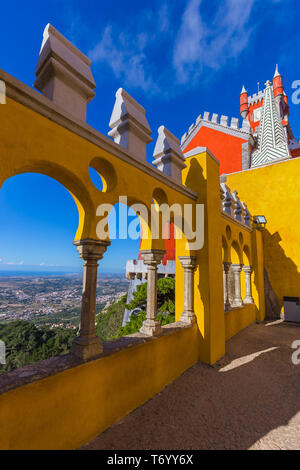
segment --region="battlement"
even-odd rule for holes
[[[259,93],[254,93],[254,94],[248,97],[248,104],[251,105],[255,104],[263,100],[264,96],[264,92],[262,91],[257,92]]]
[[[212,113],[205,111],[202,117],[201,113],[197,118],[195,122],[191,124],[187,132],[184,133],[181,138],[181,146],[183,146],[188,138],[193,134],[196,129],[198,130],[201,124],[207,125],[215,129],[230,131],[236,131],[245,134],[249,135],[250,131],[250,125],[247,119],[242,121],[242,125],[240,126],[239,118],[233,117],[231,119],[225,115],[221,115],[220,118],[218,113]]]

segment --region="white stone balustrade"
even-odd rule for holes
[[[223,182],[219,184],[220,186],[221,209],[223,213],[242,224],[250,228],[251,228],[251,222],[252,218],[250,213],[245,202],[240,200],[237,191],[231,192],[230,188]]]

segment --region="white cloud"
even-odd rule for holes
[[[156,86],[152,80],[151,76],[146,74],[146,56],[143,51],[147,44],[149,39],[146,33],[141,33],[137,34],[133,41],[133,37],[129,34],[122,33],[115,37],[111,24],[105,28],[101,40],[89,54],[90,58],[96,62],[106,62],[112,69],[116,77],[121,78],[125,81],[125,86],[131,86],[135,88],[141,88],[145,91],[153,90]]]
[[[251,32],[248,22],[255,0],[226,0],[222,2],[210,21],[204,21],[201,12],[201,8],[204,2],[201,0],[190,0],[183,15],[174,50],[173,63],[177,74],[177,78],[180,83],[184,83],[197,80],[204,68],[207,67],[215,70],[224,65],[227,60],[233,57],[237,57],[247,45]]]
[[[199,82],[199,78],[204,71],[215,70],[223,66],[229,59],[236,58],[247,46],[252,29],[249,24],[249,20],[255,0],[227,0],[215,3],[219,6],[212,10],[211,5],[211,0],[187,0],[185,9],[180,11],[179,7],[174,8],[174,3],[166,0],[157,11],[146,9],[139,12],[136,17],[122,24],[113,23],[106,26],[101,35],[100,40],[88,54],[94,63],[106,64],[120,81],[124,87],[141,89],[148,94],[174,95],[182,90],[182,85],[188,84],[195,87]]]

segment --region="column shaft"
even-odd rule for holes
[[[193,275],[196,265],[196,256],[183,256],[179,258],[181,264],[184,269],[184,310],[181,315],[180,320],[185,323],[191,324],[195,322],[194,303],[194,282]]]
[[[230,309],[229,292],[229,274],[230,264],[232,264],[228,262],[224,262],[223,265],[223,279],[224,299],[224,310],[227,311]]]
[[[80,258],[84,259],[83,272],[83,285],[82,296],[81,319],[79,336],[74,341],[70,352],[76,356],[84,360],[95,357],[102,353],[103,349],[99,339],[96,335],[95,319],[96,307],[97,272],[98,264],[98,260],[102,259],[104,253],[111,242],[87,239],[74,242],[77,247]]]
[[[246,291],[246,295],[244,299],[244,303],[247,304],[253,303],[254,301],[252,295],[251,275],[252,271],[252,266],[243,266],[243,270],[245,273],[245,279]]]
[[[147,306],[146,319],[141,327],[140,332],[148,336],[153,336],[161,333],[162,329],[160,323],[156,320],[157,312],[157,266],[161,261],[165,253],[165,250],[144,250],[140,252],[143,256],[144,262],[147,266]]]
[[[232,264],[231,267],[232,270],[234,275],[234,297],[233,301],[231,305],[233,307],[240,307],[244,304],[243,303],[241,296],[241,287],[240,274],[242,269],[242,265],[238,264]]]

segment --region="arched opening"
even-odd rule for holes
[[[46,175],[28,172],[11,177],[4,182],[0,191],[1,222],[0,230],[0,337],[6,344],[6,363],[0,367],[2,373],[32,362],[67,353],[76,335],[80,319],[82,280],[82,264],[72,243],[77,232],[83,229],[84,213],[81,203],[58,181]]]
[[[115,170],[113,166],[109,161],[104,158],[99,157],[95,157],[90,163],[89,167],[89,171],[90,177],[92,181],[96,188],[103,192],[109,192],[113,190],[117,184],[117,175]]]
[[[128,199],[127,204],[119,203],[115,204],[107,216],[106,228],[107,232],[106,236],[110,238],[111,244],[101,263],[101,271],[105,277],[105,271],[111,271],[118,281],[118,287],[115,297],[110,299],[110,305],[98,312],[96,316],[97,333],[101,340],[105,341],[139,331],[146,317],[147,301],[148,268],[144,261],[141,251],[152,249],[151,234],[149,227],[150,210],[140,202]],[[164,280],[167,276],[166,267],[160,263],[157,267],[158,287],[158,309],[165,308],[170,308],[173,315],[175,307],[168,302],[175,294],[175,287],[170,280]],[[169,322],[165,312],[160,312],[159,321]],[[141,234],[146,235],[141,241]]]

